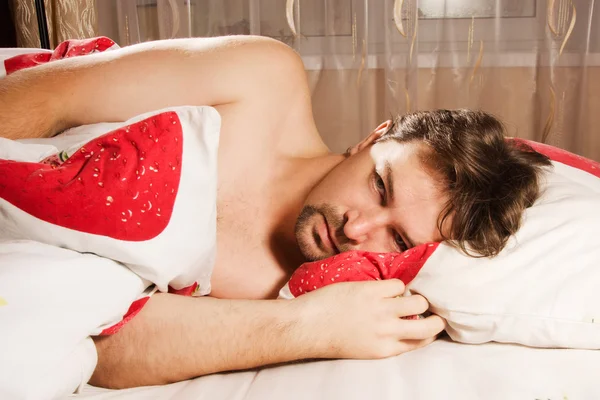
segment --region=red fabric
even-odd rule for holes
[[[120,322],[102,331],[100,335],[106,336],[111,335],[116,333],[126,324],[130,321],[138,314],[148,301],[150,297],[144,297],[133,302],[128,311]],[[176,290],[169,286],[169,293],[178,295],[187,296],[192,296],[198,286],[199,285],[196,282],[188,287],[182,289]]]
[[[168,291],[169,293],[174,294],[185,296],[192,296],[198,287],[198,283],[194,282],[193,284],[187,287],[180,289],[175,289],[170,286],[169,285]]]
[[[22,69],[33,67],[37,65],[65,58],[82,55],[85,55],[97,52],[102,52],[114,46],[115,42],[105,37],[99,37],[90,39],[76,40],[67,40],[58,45],[52,53],[46,52],[34,53],[18,55],[14,57],[4,60],[4,65],[6,70],[6,74],[8,75]]]
[[[440,243],[428,243],[410,249],[402,253],[377,253],[362,251],[353,251],[342,253],[326,259],[302,264],[294,273],[289,282],[289,289],[294,297],[304,294],[333,283],[342,282],[391,279],[400,279],[406,284],[410,283],[418,273],[426,261],[437,248]]]
[[[61,165],[0,160],[0,197],[29,214],[47,222],[77,231],[130,241],[140,241],[152,239],[161,233],[167,226],[171,216],[180,180],[182,147],[182,127],[176,112],[166,112],[106,134],[86,144]]]
[[[8,75],[22,69],[33,67],[37,65],[47,63],[50,59],[53,53],[45,52],[39,53],[33,53],[17,55],[17,56],[6,59],[4,62],[6,73]]]
[[[552,146],[528,140],[514,138],[510,140],[517,143],[524,143],[532,147],[536,151],[545,155],[552,160],[589,173],[600,178],[600,163]]]
[[[102,331],[100,334],[102,336],[112,335],[118,332],[122,327],[136,316],[142,309],[150,298],[151,297],[143,297],[133,302],[121,321],[114,325]]]

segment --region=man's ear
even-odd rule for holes
[[[381,124],[365,138],[357,144],[353,146],[348,148],[346,152],[347,155],[354,155],[368,146],[372,144],[388,131],[392,124],[392,120],[387,120]]]

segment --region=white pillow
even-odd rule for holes
[[[546,170],[542,180],[542,196],[524,214],[522,227],[496,258],[472,258],[445,244],[428,243],[401,254],[380,254],[355,252],[314,263],[307,263],[297,270],[279,295],[284,298],[292,298],[322,286],[316,282],[333,283],[333,281],[399,278],[405,282],[410,292],[423,294],[430,302],[432,311],[448,320],[447,332],[454,340],[466,343],[482,343],[491,341],[516,343],[537,347],[552,347],[600,349],[600,164],[549,146],[528,142],[536,150],[549,156],[554,167]]]
[[[122,265],[114,261],[90,254],[84,254],[33,241],[1,241],[0,249],[0,398],[42,400],[66,396],[87,382],[94,371],[97,361],[96,349],[89,335],[100,333],[104,326],[111,326],[118,322],[136,300],[144,301],[148,293],[143,293],[147,283]]]
[[[581,158],[560,150],[531,143],[538,151],[548,154],[553,160],[553,168],[544,175],[543,195],[532,207],[526,210],[522,227],[498,256],[491,259],[476,259],[467,257],[445,245],[440,245],[409,286],[411,290],[425,295],[432,305],[432,311],[448,320],[448,333],[455,340],[467,343],[481,343],[490,341],[518,343],[538,347],[554,347],[600,349],[600,182],[600,164]]]

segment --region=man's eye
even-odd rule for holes
[[[408,250],[408,247],[404,241],[401,236],[398,232],[394,232],[394,239],[398,248],[401,252]]]
[[[376,173],[375,178],[375,185],[383,201],[385,199],[386,191],[384,182],[380,175]]]

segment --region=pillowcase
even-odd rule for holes
[[[536,347],[550,347],[600,349],[600,233],[600,164],[553,147],[532,142],[526,143],[551,158],[553,166],[545,170],[542,182],[542,196],[524,213],[522,227],[498,256],[491,258],[471,258],[447,244],[424,244],[401,254],[382,255],[352,253],[344,268],[363,270],[348,280],[400,278],[404,281],[409,292],[422,294],[431,303],[431,311],[448,320],[447,332],[453,340],[466,343],[502,342],[515,343]],[[336,268],[342,268],[340,260],[345,253],[330,259],[304,265],[295,272],[279,295],[290,299],[320,286],[305,286],[306,276],[321,276],[323,268],[331,262],[337,263]],[[323,280],[324,284],[334,283],[330,278]]]
[[[216,227],[216,167],[220,117],[215,109],[210,107],[178,107],[144,114],[122,124],[99,124],[77,128],[56,138],[15,142],[0,138],[0,212],[0,222],[7,231],[0,236],[9,239],[30,239],[84,252],[90,252],[122,262],[142,277],[156,284],[161,291],[172,289],[181,293],[203,295],[210,292],[210,276],[215,255]],[[88,39],[63,41],[52,52],[38,49],[19,49],[19,54],[4,52],[0,54],[1,66],[0,77],[44,63],[120,48],[106,36]]]
[[[110,132],[82,127],[65,135],[51,140],[21,143],[0,139],[2,151],[0,162],[0,222],[3,228],[0,238],[13,240],[26,239],[87,253],[92,253],[123,263],[142,278],[157,285],[160,291],[190,288],[198,295],[210,293],[210,279],[216,251],[216,212],[217,158],[220,124],[220,116],[213,107],[179,107],[145,114],[121,124],[104,124],[99,128],[113,128]]]

